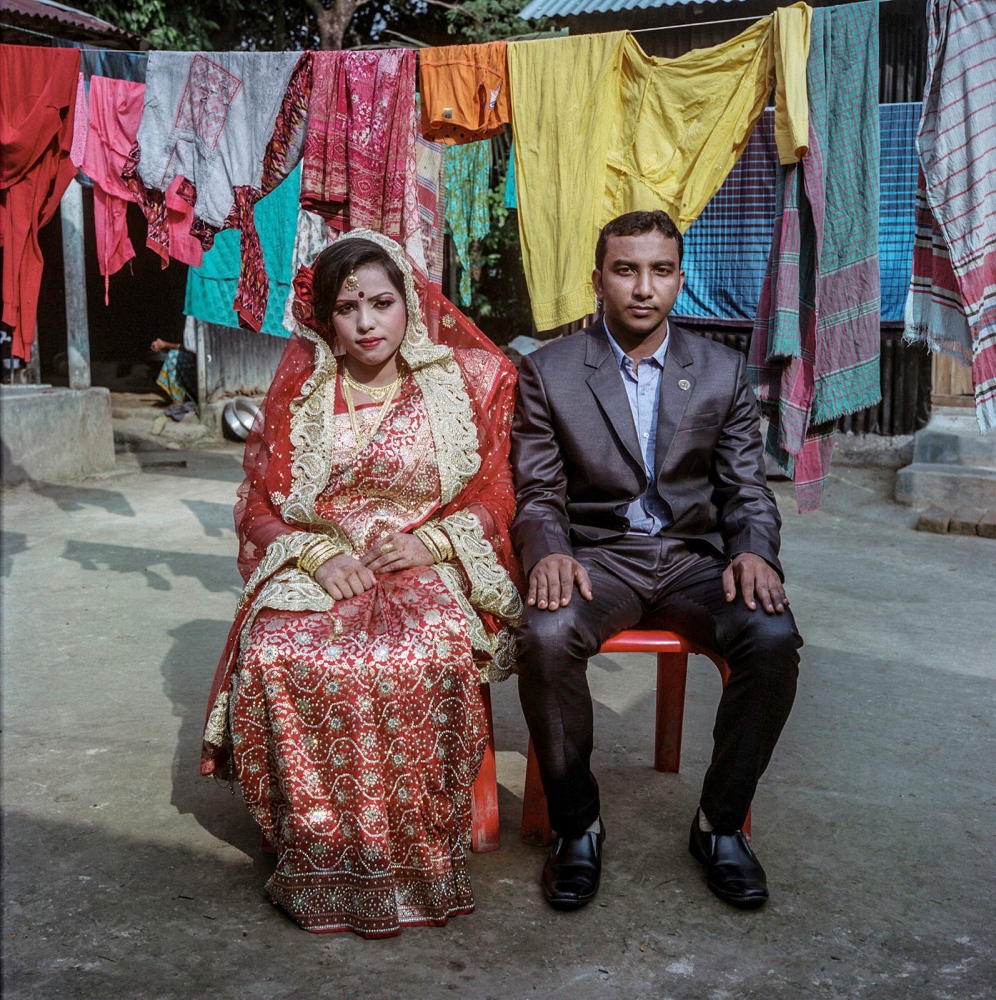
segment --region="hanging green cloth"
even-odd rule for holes
[[[490,229],[490,217],[488,199],[491,165],[491,143],[484,140],[448,147],[445,160],[446,225],[452,236],[457,257],[461,267],[459,289],[460,305],[469,307],[471,299],[470,244],[484,239]]]
[[[510,143],[508,165],[504,193],[504,205],[506,209],[517,209],[517,192],[514,162],[514,142]]]
[[[289,337],[289,332],[282,325],[285,303],[290,292],[292,257],[297,224],[301,169],[299,164],[280,185],[256,204],[254,211],[255,224],[259,235],[269,287],[269,294],[262,332],[281,337]],[[189,268],[184,313],[200,320],[232,328],[239,328],[237,313],[233,310],[241,264],[240,235],[239,230],[224,230],[216,235],[212,249],[204,254],[202,266]]]

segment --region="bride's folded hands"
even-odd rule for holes
[[[314,578],[328,593],[336,601],[358,596],[375,586],[376,579],[373,573],[360,559],[348,554],[341,554],[326,560],[314,573]]]
[[[363,566],[372,573],[381,574],[422,566],[432,565],[436,560],[421,540],[413,534],[397,532],[375,544],[361,559]]]

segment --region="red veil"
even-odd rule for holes
[[[417,269],[412,269],[420,309],[431,343],[451,348],[467,392],[478,438],[479,469],[456,496],[431,515],[442,519],[462,509],[476,514],[498,560],[521,592],[523,576],[509,536],[516,503],[509,460],[511,418],[515,398],[516,370],[504,354]],[[238,491],[234,514],[239,546],[238,567],[247,584],[272,542],[280,536],[308,529],[286,521],[279,509],[291,491],[295,450],[291,440],[292,404],[302,396],[315,369],[318,345],[298,331],[289,340],[247,442],[243,462],[245,478]],[[247,586],[216,673],[208,705],[209,718],[221,692],[228,689],[241,635],[252,605],[252,588]],[[329,330],[315,318],[312,306],[312,269],[303,266],[295,279],[294,317],[331,347],[334,342]],[[227,750],[205,742],[200,773],[204,774],[227,773]],[[509,624],[482,610],[479,615],[486,631],[493,636]]]

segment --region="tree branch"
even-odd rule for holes
[[[446,0],[424,0],[425,3],[455,11],[473,20],[479,25],[484,23],[480,17],[474,13],[466,9],[462,4],[446,2]],[[362,1],[367,3],[367,0]]]
[[[304,0],[305,4],[312,12],[316,18],[320,21],[328,12],[320,0]]]

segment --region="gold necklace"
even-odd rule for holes
[[[353,378],[343,363],[342,377],[344,385],[357,392],[365,394],[374,402],[382,402],[389,396],[394,396],[401,384],[404,375],[400,369],[394,381],[385,386],[373,386],[361,383]]]
[[[397,379],[385,388],[389,393],[384,399],[381,407],[373,426],[368,434],[364,436],[360,434],[352,392],[352,386],[357,384],[350,379],[347,381],[348,376],[343,367],[343,393],[346,401],[351,429],[354,436],[355,444],[352,454],[353,461],[367,447],[376,434],[397,391],[401,384],[402,378],[400,372]],[[360,391],[367,392],[364,387]]]

